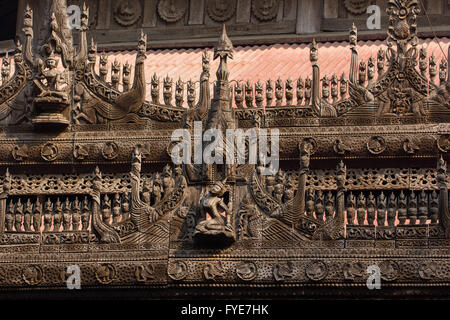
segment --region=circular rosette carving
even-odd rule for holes
[[[252,10],[257,19],[261,21],[269,21],[273,19],[277,16],[278,12],[279,4],[279,0],[253,0],[252,3]]]
[[[57,158],[58,152],[58,148],[55,144],[51,143],[46,143],[41,149],[41,157],[46,161],[53,161]]]
[[[220,277],[223,277],[225,272],[222,265],[219,260],[219,262],[215,263],[207,263],[203,268],[203,275],[205,280],[208,280],[213,281]]]
[[[207,12],[209,17],[213,20],[217,22],[224,22],[230,19],[234,15],[236,6],[236,0],[207,0]]]
[[[22,277],[25,283],[29,285],[33,286],[37,285],[42,282],[43,276],[43,271],[41,267],[37,265],[31,265],[26,267],[25,267],[22,272]]]
[[[119,149],[116,143],[114,142],[108,142],[106,143],[105,143],[102,149],[102,155],[105,159],[110,160],[111,160],[115,159],[118,155],[118,149]]]
[[[235,271],[238,278],[244,281],[250,281],[256,278],[257,273],[257,269],[256,265],[252,262],[251,262],[244,261],[239,263],[236,267]]]
[[[306,266],[305,273],[307,277],[311,280],[316,281],[320,281],[324,279],[327,275],[328,274],[328,270],[327,266],[323,261],[317,260],[313,261]]]
[[[158,12],[160,17],[165,21],[171,23],[175,22],[179,20],[184,16],[187,9],[187,1],[183,0],[160,0],[158,4]]]
[[[76,160],[85,160],[87,157],[88,159],[89,153],[88,149],[85,145],[81,144],[76,144],[74,147],[73,151],[73,155]]]
[[[450,149],[450,135],[444,134],[446,135],[440,135],[437,140],[437,146],[440,151],[444,152],[448,152]]]
[[[95,276],[98,282],[102,284],[107,284],[111,283],[114,279],[116,275],[116,270],[114,266],[110,264],[104,263],[106,264],[100,264],[97,268],[95,272]]]
[[[130,26],[136,23],[141,16],[142,10],[141,5],[139,0],[117,0],[114,9],[114,18],[117,23],[122,26]]]
[[[384,138],[379,136],[373,136],[375,137],[371,137],[370,139],[367,143],[367,148],[370,153],[375,154],[380,154],[385,151],[386,147],[386,143]]]
[[[381,262],[379,266],[380,268],[381,278],[386,281],[393,281],[397,279],[398,278],[400,269],[398,264],[394,261],[390,260],[386,260],[386,261]]]
[[[368,5],[368,0],[345,0],[344,3],[345,7],[347,10],[349,12],[355,15],[359,15],[365,13]]]
[[[182,280],[187,277],[188,272],[188,268],[186,263],[182,261],[176,261],[173,263],[169,263],[168,270],[168,276],[173,280],[180,281],[178,280]]]
[[[153,265],[149,264],[141,264],[136,267],[135,275],[138,282],[146,282],[154,279],[154,269]]]

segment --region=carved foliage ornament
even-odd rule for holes
[[[142,10],[141,5],[139,0],[117,0],[114,10],[114,18],[117,23],[122,26],[130,26],[136,23],[141,16]]]
[[[207,0],[207,13],[211,19],[217,22],[224,22],[228,20],[235,14],[236,6],[236,0]]]
[[[258,20],[263,21],[269,21],[273,19],[277,16],[279,5],[279,0],[253,0],[252,3],[252,9],[254,14]]]
[[[165,21],[169,23],[177,22],[185,15],[187,8],[187,1],[183,0],[160,0],[158,4],[158,12],[161,18]]]

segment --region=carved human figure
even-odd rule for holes
[[[215,237],[219,237],[224,240],[234,239],[232,223],[232,208],[225,201],[225,194],[229,191],[229,187],[226,184],[226,179],[223,181],[216,181],[207,193],[200,199],[200,211],[202,219],[197,225],[194,237],[210,236]],[[207,217],[209,215],[209,220]]]
[[[328,222],[333,216],[333,214],[335,210],[335,203],[333,193],[332,195],[331,191],[328,191],[327,195],[326,193],[325,204],[325,218]]]
[[[274,192],[273,192],[275,199],[276,199],[281,203],[283,199],[284,188],[285,182],[285,178],[284,174],[281,169],[279,169],[276,175],[276,183],[274,187]]]
[[[153,187],[152,189],[151,182],[148,180],[144,180],[143,186],[142,189],[142,201],[147,204],[150,204],[151,200],[151,194]]]
[[[118,193],[116,193],[113,202],[113,222],[114,224],[118,223],[120,218],[121,212],[121,208],[120,197]],[[149,194],[149,199],[150,197],[150,192]]]
[[[82,204],[82,211],[81,216],[82,230],[84,231],[88,230],[89,225],[90,211],[91,211],[90,206],[86,195],[85,197]]]
[[[53,205],[49,198],[48,198],[46,203],[45,204],[43,219],[44,219],[44,232],[49,232],[52,225],[52,220],[53,216],[52,213],[53,209]]]
[[[129,197],[128,192],[126,192],[123,194],[122,203],[122,221],[129,219]]]
[[[103,200],[102,214],[102,218],[103,222],[107,224],[111,224],[111,214],[112,216],[111,207],[111,201],[107,194],[106,194]]]
[[[24,229],[26,232],[30,232],[31,231],[32,219],[32,205],[30,199],[28,198],[26,203],[24,207],[24,218],[23,225]]]
[[[24,217],[23,214],[23,203],[22,205],[21,200],[20,197],[16,205],[15,214],[15,220],[14,224],[16,232],[18,232],[22,231],[22,226]]]
[[[419,195],[418,210],[418,215],[419,223],[421,224],[425,224],[428,218],[428,196],[424,190],[423,189]]]
[[[367,200],[367,216],[368,224],[370,225],[374,225],[375,217],[375,212],[376,202],[374,194],[371,191]]]
[[[388,203],[387,208],[387,220],[388,226],[392,226],[391,227],[395,225],[396,212],[397,208],[396,198],[394,192],[391,192]]]
[[[318,190],[316,193],[315,208],[316,217],[319,221],[323,221],[324,219],[324,198],[322,190]]]
[[[407,217],[407,204],[406,197],[403,191],[404,190],[402,190],[399,196],[398,201],[398,215],[399,223],[402,225],[404,225],[406,221]]]
[[[296,92],[297,100],[297,104],[298,106],[302,105],[303,100],[304,96],[304,82],[302,78],[303,77],[299,77],[297,81],[297,88]]]
[[[272,196],[274,195],[275,183],[276,185],[276,179],[275,175],[271,174],[266,176],[265,182],[267,193]]]
[[[312,84],[311,80],[308,75],[308,77],[305,80],[305,106],[309,106],[311,101],[312,93]]]
[[[172,176],[172,168],[168,165],[167,165],[163,168],[162,177],[162,184],[164,191],[164,195],[170,195],[173,191],[175,186],[175,182],[173,177]]]
[[[81,224],[80,203],[78,199],[78,197],[76,197],[75,200],[72,205],[72,227],[74,231],[76,231],[80,229]]]
[[[58,197],[54,207],[53,227],[53,229],[54,232],[59,232],[62,222],[62,205],[59,198]]]
[[[66,231],[70,230],[71,224],[71,207],[70,202],[68,198],[67,197],[64,203],[63,218],[63,230]]]
[[[53,97],[58,98],[65,102],[69,101],[69,96],[67,92],[67,82],[64,75],[64,72],[57,69],[59,63],[56,57],[52,54],[47,57],[45,61],[45,66],[41,62],[40,69],[40,81],[46,80],[46,87],[44,87],[37,82],[35,82],[41,90],[39,97]]]
[[[153,190],[152,194],[155,201],[155,203],[157,203],[161,201],[162,197],[162,193],[163,191],[162,186],[162,182],[159,173],[156,173],[154,179]]]
[[[365,218],[366,214],[366,200],[363,192],[361,192],[358,197],[357,202],[357,217],[358,225],[364,225]]]
[[[13,231],[14,221],[14,205],[12,201],[10,201],[5,215],[5,223],[6,231]]]
[[[175,169],[175,179],[174,179],[176,187],[177,186],[183,186],[187,184],[187,183],[186,179],[183,174],[183,170],[181,166],[180,165],[176,165],[174,171]]]
[[[416,224],[417,216],[417,199],[416,195],[414,191],[411,191],[409,198],[407,210],[407,214],[410,221],[409,224],[412,225]]]
[[[429,210],[431,222],[432,224],[436,224],[438,222],[439,212],[439,198],[438,194],[434,189],[430,197],[430,208]]]
[[[379,226],[383,226],[385,225],[386,215],[386,208],[387,204],[386,202],[386,198],[383,192],[381,192],[378,198],[377,205],[377,225]]]
[[[348,224],[353,225],[355,220],[356,214],[356,201],[355,197],[351,191],[347,199],[347,218]]]
[[[268,79],[266,83],[266,102],[267,106],[272,106],[273,96],[273,91],[274,89],[272,80]]]
[[[314,190],[310,188],[307,192],[305,207],[305,210],[308,217],[313,218],[313,216],[315,208],[315,197]]]
[[[32,216],[33,220],[33,228],[35,232],[39,232],[41,228],[41,222],[42,206],[39,200],[39,198],[38,197],[35,203]]]
[[[295,194],[295,187],[294,182],[292,179],[288,179],[288,180],[284,189],[284,202],[288,202],[292,200],[294,198]]]

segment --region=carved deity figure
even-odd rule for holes
[[[33,227],[35,232],[39,232],[41,227],[41,217],[42,209],[41,204],[38,197],[38,199],[36,201],[33,212],[32,216],[33,220]]]
[[[348,224],[354,224],[354,222],[356,214],[356,201],[355,197],[351,191],[350,193],[347,200],[347,218]]]
[[[36,85],[42,90],[38,97],[51,97],[59,99],[64,102],[68,102],[69,98],[67,91],[67,87],[68,88],[64,73],[63,71],[57,69],[59,63],[56,57],[52,53],[45,61],[45,67],[43,63],[40,64],[40,72],[41,76],[39,81],[35,81]],[[44,79],[46,82],[46,86],[42,86]]]
[[[59,198],[57,198],[57,200],[55,204],[54,208],[53,227],[54,225],[53,231],[55,232],[59,232],[62,222],[62,207]]]
[[[394,193],[392,192],[391,192],[388,203],[387,208],[387,218],[388,226],[394,226],[395,224],[395,219],[397,207],[396,198]]]
[[[159,173],[156,173],[154,178],[153,191],[152,193],[154,198],[155,202],[156,203],[160,202],[162,198],[162,194],[163,190],[161,178]]]
[[[175,182],[172,176],[172,168],[168,165],[166,165],[163,170],[162,177],[162,183],[164,190],[164,195],[168,195],[172,193],[174,189],[175,185]]]
[[[70,230],[71,222],[71,212],[70,203],[68,198],[66,198],[66,200],[64,204],[63,217],[63,230],[66,230],[64,231]]]
[[[32,217],[32,207],[30,199],[28,198],[24,208],[24,219],[23,223],[24,229],[25,231],[30,232],[31,231]]]
[[[366,212],[366,200],[363,192],[361,192],[358,197],[357,202],[357,217],[358,225],[364,225],[365,218]]]
[[[315,208],[316,218],[321,221],[323,221],[324,217],[324,198],[322,190],[318,190],[316,196]]]
[[[371,191],[369,194],[367,206],[367,217],[368,223],[369,225],[373,225],[375,220],[375,212],[376,202],[375,197]]]
[[[315,200],[314,202],[315,197],[314,190],[312,189],[308,189],[306,198],[305,209],[306,213],[308,217],[313,218],[313,216],[315,208]]]
[[[405,195],[402,190],[399,196],[398,201],[398,218],[401,225],[404,225],[406,221],[407,215],[407,208],[406,210],[407,204]]]
[[[81,224],[80,204],[78,198],[76,197],[72,207],[72,226],[73,230],[79,230],[81,225]]]
[[[274,196],[281,204],[282,200],[284,191],[285,179],[284,173],[283,173],[281,169],[277,172],[276,177],[276,183],[274,187]]]
[[[90,212],[90,208],[88,200],[86,195],[83,201],[82,208],[81,220],[82,226],[82,230],[88,230],[89,224]]]
[[[5,217],[5,221],[6,231],[13,231],[14,219],[14,205],[12,201],[10,201],[8,205],[8,208]]]
[[[230,191],[225,179],[224,181],[217,181],[204,196],[200,199],[200,211],[203,219],[197,225],[195,230],[194,237],[199,240],[207,240],[205,239],[216,240],[219,242],[227,242],[234,241],[234,237],[232,223],[232,209],[229,202],[227,204],[224,197]]]
[[[44,232],[49,232],[52,224],[52,217],[53,219],[52,213],[53,209],[53,205],[50,200],[50,198],[48,198],[46,204],[45,202],[44,216],[43,214],[44,222]]]
[[[15,224],[14,224],[16,232],[18,232],[22,231],[22,225],[24,217],[23,214],[23,205],[21,202],[20,197],[16,205],[15,216]]]

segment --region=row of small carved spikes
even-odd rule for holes
[[[439,72],[438,74],[437,63],[434,53],[430,56],[427,61],[427,51],[425,47],[420,48],[418,67],[422,76],[429,79],[430,83],[436,84],[436,78],[439,74],[439,85],[443,85],[446,81],[448,76],[447,71],[448,73],[448,67],[447,62],[444,57],[441,60],[439,66]],[[428,78],[427,75],[427,67],[428,69]]]
[[[8,199],[5,217],[5,231],[10,232],[46,232],[50,231],[54,232],[65,231],[86,231],[90,229],[91,209],[92,201],[86,196],[79,195],[81,197],[66,197],[63,203],[59,197],[48,197],[43,204],[37,197],[32,197],[25,199],[18,198]],[[129,219],[129,197],[126,192],[125,194],[106,195],[102,196],[100,213],[103,221],[108,224],[116,224]]]
[[[347,192],[345,196],[346,224],[351,225],[388,226],[425,224],[430,223],[434,224],[438,223],[438,216],[439,196],[436,191],[402,191],[383,192],[381,191]],[[326,221],[332,218],[336,208],[335,197],[335,191],[325,191],[309,189],[306,194],[305,207],[305,214],[310,217],[322,221]]]
[[[367,225],[388,226],[425,224],[429,223],[434,224],[438,223],[439,194],[435,190],[429,191],[399,190],[401,191],[380,191],[350,192],[346,193],[345,205],[347,214],[347,224],[352,225]]]

